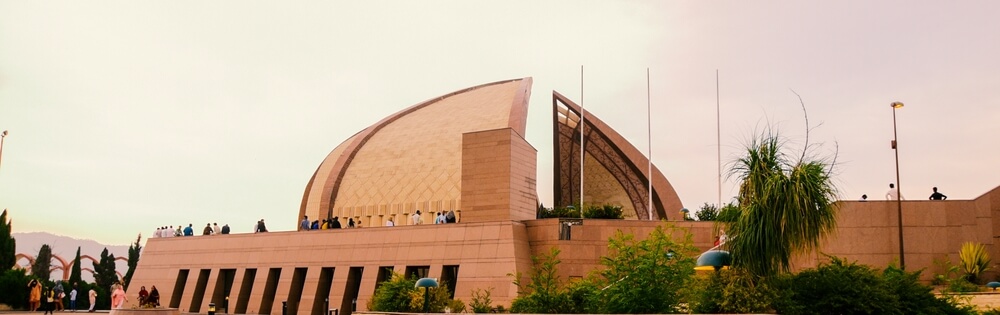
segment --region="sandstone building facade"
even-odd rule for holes
[[[555,247],[562,249],[560,272],[565,279],[584,277],[607,251],[607,239],[619,230],[643,236],[664,221],[689,230],[698,248],[711,248],[716,227],[710,222],[679,221],[681,204],[673,187],[656,167],[648,174],[646,157],[614,130],[590,113],[580,113],[583,109],[561,94],[553,92],[553,133],[555,145],[555,194],[557,205],[569,205],[579,199],[579,127],[584,126],[584,202],[617,203],[626,209],[628,220],[535,219],[538,203],[536,181],[536,149],[524,139],[531,77],[484,84],[437,97],[402,110],[349,137],[326,156],[307,183],[298,212],[290,211],[287,220],[333,218],[360,220],[362,228],[149,239],[132,281],[132,287],[157,285],[164,305],[188,313],[206,313],[211,302],[222,312],[244,314],[281,314],[284,303],[289,314],[323,314],[332,307],[348,314],[354,309],[364,310],[376,287],[393,273],[437,278],[448,284],[456,297],[469,303],[472,289],[492,289],[494,302],[507,305],[518,294],[510,274],[531,272],[531,257]],[[997,258],[994,242],[1000,227],[1000,189],[996,189],[973,201],[904,202],[908,262],[912,269],[931,266],[936,257],[955,257],[962,241],[977,241],[986,244]],[[874,265],[887,265],[896,254],[894,202],[842,202],[838,233],[825,244],[823,252]],[[434,225],[433,212],[455,211],[460,223]],[[815,254],[800,259],[801,266],[811,266],[821,257]],[[414,225],[409,218],[420,209],[424,224]],[[652,179],[652,204],[647,186]],[[384,227],[391,217],[396,226]]]

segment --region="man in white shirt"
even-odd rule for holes
[[[391,227],[395,225],[394,224],[393,218],[391,215],[385,223],[386,228],[387,227]]]
[[[901,196],[898,190],[893,183],[888,184],[890,188],[889,190],[886,194],[886,199],[889,200],[905,200],[905,198]]]
[[[418,225],[422,223],[421,213],[420,210],[417,210],[411,217],[411,218],[413,225]]]

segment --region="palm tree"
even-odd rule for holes
[[[738,198],[740,211],[739,217],[728,224],[727,233],[730,237],[726,244],[732,255],[734,268],[741,268],[758,277],[768,277],[790,270],[790,259],[795,253],[811,251],[818,247],[822,238],[832,232],[836,225],[836,189],[829,174],[834,164],[821,160],[807,160],[808,142],[803,153],[794,161],[785,153],[783,139],[769,129],[750,141],[746,148],[746,156],[735,161],[730,168],[729,177],[735,176],[741,181]]]

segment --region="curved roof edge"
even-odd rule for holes
[[[525,134],[529,98],[532,81],[532,77],[526,77],[515,79],[503,80],[479,85],[459,90],[418,103],[386,117],[349,138],[332,150],[331,154],[342,146],[347,145],[339,156],[327,156],[309,181],[305,189],[297,218],[301,218],[306,213],[307,201],[310,191],[316,180],[316,174],[322,166],[332,159],[336,159],[333,170],[336,174],[331,185],[324,186],[320,208],[330,211],[333,203],[337,196],[338,190],[344,175],[356,155],[368,140],[384,127],[409,114],[447,98],[485,87],[519,81],[521,82],[514,97],[508,122],[509,127],[515,131],[523,138]]]

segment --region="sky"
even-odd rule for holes
[[[343,140],[382,118],[419,102],[474,85],[523,77],[534,78],[526,138],[538,151],[538,192],[543,204],[552,205],[551,91],[556,90],[582,104],[645,152],[668,178],[687,209],[719,201],[719,161],[724,172],[750,137],[769,126],[786,137],[790,155],[800,155],[809,129],[810,156],[835,161],[833,174],[840,199],[856,200],[863,194],[880,201],[895,178],[892,101],[906,103],[896,114],[901,192],[908,199],[926,199],[934,185],[951,199],[972,199],[1000,185],[1000,54],[998,1],[869,1],[436,1],[0,1],[0,130],[6,130],[0,163],[0,208],[9,209],[15,232],[41,231],[123,245],[164,225],[219,223],[232,225],[234,233],[247,232],[262,217],[271,230],[293,230],[306,183],[326,155]],[[737,183],[723,174],[720,200],[728,203],[736,193]],[[647,68],[651,125],[647,127]],[[720,103],[717,126],[716,70]]]

